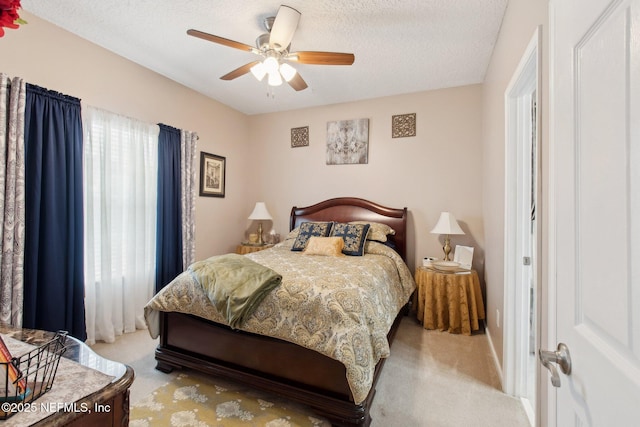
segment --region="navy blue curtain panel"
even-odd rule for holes
[[[80,100],[27,83],[25,115],[25,167],[26,205],[23,327],[53,331],[65,330],[83,342],[86,338],[84,303],[83,239],[82,146],[83,139]]]
[[[181,161],[181,134],[180,130],[163,124],[159,124],[160,129],[158,147],[158,191],[157,216],[156,292],[158,292],[179,274],[183,271],[182,252],[182,227],[181,204],[181,173],[180,169]]]

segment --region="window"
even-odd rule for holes
[[[155,280],[157,187],[157,167],[158,126],[90,107],[83,110],[84,124],[84,158],[83,173],[84,185],[85,303],[88,343],[99,340],[112,343],[117,335],[145,327],[143,312],[144,304],[152,297]]]

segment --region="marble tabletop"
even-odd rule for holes
[[[124,364],[106,359],[96,354],[85,344],[73,337],[67,335],[65,343],[66,351],[62,354],[52,389],[33,401],[13,409],[20,411],[0,423],[0,427],[34,425],[41,426],[55,426],[64,425],[86,414],[115,395],[127,391],[134,380],[133,369]],[[55,338],[55,333],[46,331],[10,327],[5,325],[0,325],[0,333],[14,356],[20,356]]]

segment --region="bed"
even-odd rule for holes
[[[334,198],[304,208],[292,207],[290,219],[290,238],[270,249],[245,255],[258,263],[272,267],[282,275],[282,284],[268,294],[242,327],[232,328],[210,302],[198,295],[203,292],[188,282],[192,279],[185,272],[154,297],[144,309],[151,334],[160,336],[160,343],[156,350],[157,369],[167,373],[177,368],[187,368],[245,383],[259,389],[280,395],[307,406],[336,426],[368,426],[371,421],[369,410],[375,394],[375,386],[403,314],[408,313],[408,305],[416,285],[406,265],[407,231],[407,208],[389,208],[360,198]],[[364,257],[305,256],[304,252],[295,252],[290,249],[296,242],[295,233],[303,223],[335,222],[343,224],[354,221],[389,226],[394,232],[377,241],[367,240]],[[333,290],[333,278],[347,276],[347,283]],[[303,270],[300,263],[311,264],[312,273]],[[347,262],[361,263],[357,267],[347,266]],[[350,273],[340,273],[343,263]]]

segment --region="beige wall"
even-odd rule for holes
[[[293,205],[304,206],[330,197],[347,196],[363,197],[393,207],[408,206],[410,214],[409,263],[412,268],[423,256],[441,256],[442,237],[429,234],[441,211],[449,210],[457,216],[466,235],[453,237],[453,243],[476,246],[475,266],[482,271],[484,238],[482,227],[481,85],[405,95],[275,114],[247,116],[148,70],[23,11],[23,18],[29,23],[18,30],[8,31],[0,44],[0,71],[13,77],[18,76],[33,84],[81,98],[83,103],[153,123],[160,122],[199,133],[198,150],[227,157],[226,198],[197,197],[196,206],[196,257],[200,259],[211,255],[232,251],[251,224],[246,218],[257,200],[265,200],[274,218],[274,228],[283,234],[287,231],[289,211]],[[325,164],[326,122],[351,118],[368,118],[370,127],[369,164],[329,166]],[[391,115],[417,113],[417,137],[391,139]],[[290,128],[310,126],[310,147],[290,148]]]
[[[390,97],[280,113],[250,116],[249,143],[251,154],[243,166],[252,181],[245,209],[247,217],[255,201],[264,200],[274,218],[273,226],[279,232],[288,231],[288,218],[292,205],[305,206],[331,197],[352,196],[365,198],[387,206],[408,208],[410,231],[408,260],[411,268],[425,256],[442,257],[442,239],[428,233],[435,225],[441,211],[449,210],[458,218],[466,236],[452,236],[452,244],[467,244],[476,247],[474,260],[477,267],[482,269],[484,238],[482,227],[482,204],[481,85],[469,86]],[[369,156],[367,165],[326,165],[326,130],[328,121],[369,118]],[[416,113],[417,137],[391,138],[391,115]],[[310,143],[308,147],[291,148],[290,137],[291,127],[309,126]]]
[[[539,48],[542,54],[541,101],[540,151],[541,175],[541,197],[538,203],[538,210],[542,236],[547,235],[547,207],[545,201],[548,185],[548,44],[548,6],[546,1],[510,0],[486,76],[483,86],[482,106],[483,116],[483,207],[484,228],[486,237],[486,265],[485,274],[487,293],[487,328],[501,365],[503,361],[503,324],[514,320],[504,318],[503,302],[504,298],[504,221],[505,199],[505,91],[532,37],[537,26],[541,25],[543,40]],[[546,238],[542,239],[542,277],[546,276]],[[541,288],[541,301],[546,300],[546,285]],[[496,310],[501,312],[500,326],[497,323]],[[547,318],[543,306],[542,321]],[[546,324],[542,324],[541,330],[544,334]]]
[[[248,156],[248,117],[238,112],[82,39],[22,10],[23,18],[29,23],[16,30],[8,30],[0,41],[0,71],[12,77],[23,77],[27,82],[83,99],[83,103],[152,123],[163,123],[179,128],[195,131],[199,134],[198,150],[228,157],[226,198],[198,197],[196,203],[196,257],[200,259],[218,253],[228,252],[234,248],[245,222],[237,212],[244,214],[247,197],[243,166]]]

